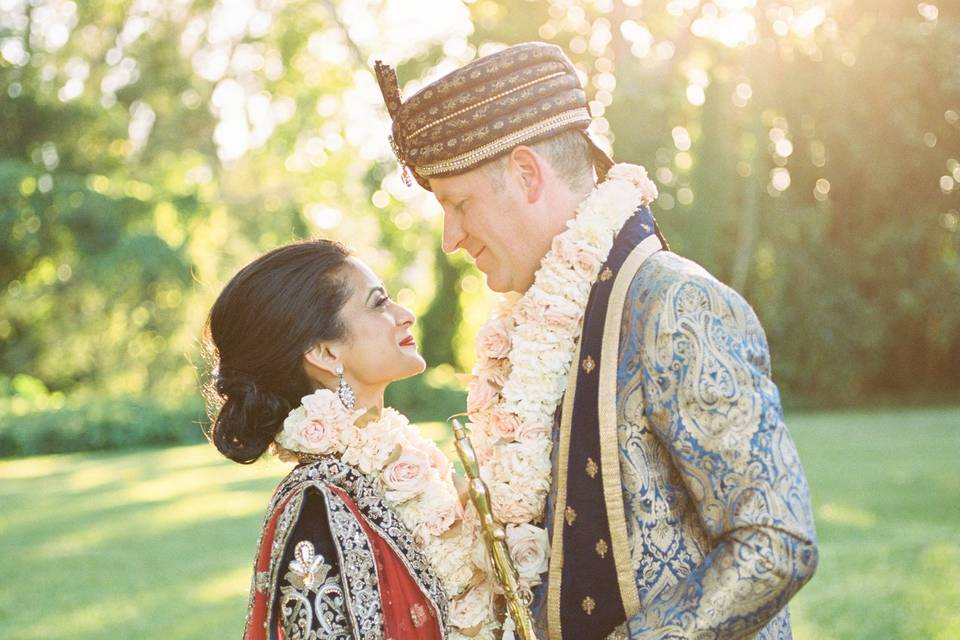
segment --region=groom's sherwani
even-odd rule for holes
[[[794,443],[785,427],[777,388],[772,381],[769,353],[763,329],[745,299],[694,263],[668,251],[658,251],[636,267],[628,261],[616,276],[622,294],[608,301],[620,307],[620,322],[601,327],[604,359],[615,358],[606,368],[585,334],[561,417],[552,496],[547,517],[553,543],[550,578],[540,614],[550,638],[601,638],[605,636],[639,638],[791,638],[787,601],[812,575],[818,558],[807,486]],[[579,396],[590,376],[608,376],[593,393],[599,412],[599,449],[577,443],[577,429],[586,428],[569,395]],[[607,526],[597,525],[603,519],[578,513],[578,508],[592,509],[598,501],[607,503]],[[615,463],[603,463],[603,447]],[[589,306],[584,334],[591,330]]]
[[[796,450],[784,425],[777,389],[771,380],[769,354],[762,328],[745,300],[691,262],[665,251],[650,255],[647,249],[660,247],[648,209],[637,214],[618,235],[611,255],[593,288],[556,438],[553,489],[544,518],[553,538],[548,583],[537,590],[538,617],[549,623],[549,637],[582,640],[604,637],[616,628],[637,638],[789,638],[786,601],[814,572],[817,556],[807,488]],[[510,153],[517,145],[529,145],[570,132],[578,132],[601,180],[614,163],[585,133],[592,119],[576,67],[557,46],[543,43],[523,43],[476,59],[403,100],[394,69],[379,62],[374,69],[393,123],[391,142],[402,168],[428,190],[434,178],[455,176]]]

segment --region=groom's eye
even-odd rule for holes
[[[467,199],[463,199],[454,205],[454,209],[463,216],[465,214],[464,207],[467,201]]]

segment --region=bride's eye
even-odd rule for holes
[[[375,304],[375,308],[378,308],[383,306],[388,302],[390,298],[387,296],[383,296],[377,300]]]

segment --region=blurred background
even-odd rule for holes
[[[392,386],[387,400],[443,439],[442,418],[463,409],[463,391],[455,375],[472,365],[472,339],[492,303],[479,273],[466,260],[439,251],[441,211],[426,191],[404,185],[387,140],[390,124],[371,70],[375,58],[397,66],[404,96],[478,56],[521,41],[544,40],[564,47],[580,71],[595,120],[591,132],[620,160],[646,165],[662,194],[653,208],[675,252],[687,255],[745,294],[767,330],[778,384],[811,482],[823,551],[822,570],[794,602],[797,638],[957,638],[960,629],[960,3],[899,0],[105,0],[0,0],[0,500],[0,547],[8,573],[0,585],[0,636],[11,638],[206,638],[239,636],[258,525],[270,490],[285,468],[271,461],[245,468],[218,460],[203,438],[201,331],[210,304],[231,274],[257,254],[291,240],[320,236],[344,240],[384,278],[393,296],[420,315],[415,332],[430,367],[425,375]]]

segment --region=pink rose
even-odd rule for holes
[[[299,440],[307,451],[311,453],[323,454],[327,453],[336,447],[339,443],[339,430],[328,421],[318,417],[309,420],[303,425],[299,436]]]
[[[562,298],[559,298],[550,302],[543,311],[543,323],[547,328],[566,332],[571,332],[575,330],[580,320],[580,309],[574,304]]]
[[[544,293],[541,291],[533,290],[530,295],[524,297],[516,307],[519,319],[523,322],[539,322],[546,328],[552,330],[573,331],[580,320],[580,310],[578,306],[561,296]]]
[[[490,416],[489,427],[492,433],[501,439],[510,442],[514,441],[521,425],[520,420],[516,415],[502,410],[494,410]]]
[[[421,524],[423,531],[434,536],[439,536],[452,526],[463,514],[463,508],[455,492],[442,491],[442,487],[438,487],[434,484],[422,499],[423,518]]]
[[[497,400],[498,390],[493,387],[486,379],[478,377],[474,377],[468,385],[467,406],[468,413],[473,413],[484,410]]]
[[[276,441],[282,448],[292,451],[301,451],[306,453],[323,454],[342,451],[344,447],[342,435],[351,428],[355,415],[347,410],[332,391],[321,389],[301,399],[302,405],[294,410],[284,421],[282,431],[276,436]]]
[[[546,426],[539,422],[527,421],[523,421],[517,431],[516,436],[517,441],[522,442],[528,442],[541,441],[545,439],[550,435],[550,431]]]
[[[552,249],[564,265],[576,271],[579,276],[593,282],[599,274],[603,262],[602,258],[595,248],[588,244],[575,242],[568,234],[564,233],[554,238]]]
[[[485,582],[471,588],[462,596],[451,601],[449,611],[449,620],[452,625],[460,629],[467,629],[478,626],[485,621],[492,611],[493,601],[493,592],[489,584]]]
[[[511,345],[506,323],[502,320],[497,319],[488,322],[481,328],[476,337],[476,349],[479,356],[486,358],[503,358],[508,357]]]
[[[504,358],[503,359],[489,360],[485,361],[476,371],[477,376],[485,379],[491,384],[499,388],[502,388],[510,374],[510,361]]]
[[[519,322],[528,322],[535,321],[542,317],[543,305],[539,304],[531,295],[526,295],[518,302],[513,311]]]
[[[431,461],[426,453],[417,449],[408,447],[402,449],[399,457],[384,467],[381,476],[385,490],[386,497],[397,502],[403,502],[421,493],[426,485],[431,467]]]
[[[437,446],[427,447],[426,452],[429,459],[431,468],[437,471],[441,479],[445,481],[449,480],[452,474],[450,461],[443,452]]]

